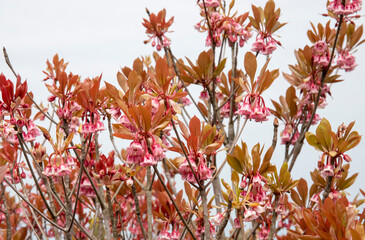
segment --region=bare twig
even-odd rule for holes
[[[203,212],[204,226],[205,239],[210,240],[210,229],[209,214],[208,203],[206,191],[205,189],[200,189],[200,193],[202,201]]]
[[[136,190],[134,180],[133,182],[132,189],[132,193],[134,197],[135,207],[135,211],[137,216],[137,220],[139,224],[142,231],[142,233],[144,237],[144,239],[148,239],[148,237],[142,222],[141,217],[141,212],[138,198]]]
[[[11,240],[12,236],[11,235],[11,226],[9,214],[9,210],[6,202],[5,189],[5,187],[1,183],[2,197],[4,208],[3,206],[2,210],[5,215],[6,229],[6,240]]]
[[[17,190],[16,189],[5,177],[3,180],[4,181],[15,191],[17,195],[21,198],[43,218],[48,222],[54,226],[58,229],[64,232],[66,231],[56,223],[49,219],[39,210],[31,203]]]
[[[280,197],[279,195],[275,195],[275,198],[273,208],[273,213],[271,221],[270,234],[269,232],[268,240],[272,240],[276,232],[276,222],[278,214],[275,209],[276,209],[277,205],[278,205],[279,197]]]
[[[279,123],[277,118],[275,118],[274,121],[274,130],[272,144],[273,150],[275,150],[277,143],[277,139],[278,129]]]
[[[125,162],[122,157],[119,151],[116,146],[114,138],[111,124],[111,120],[109,115],[107,115],[108,127],[109,133],[109,137],[112,143],[114,150],[116,153],[119,159],[124,163],[125,163]]]
[[[26,153],[24,145],[26,145],[24,141],[23,136],[19,133],[17,134],[19,141],[19,143],[23,152],[23,154],[27,163],[28,167],[31,172],[31,174],[38,190],[45,205],[47,209],[50,213],[53,219],[55,216],[46,199],[41,188],[40,187],[38,182],[36,178],[36,176],[29,159],[27,154]]]
[[[327,197],[328,197],[330,192],[331,192],[331,188],[333,180],[333,176],[328,176],[327,179],[326,186],[324,190],[323,195],[322,202],[324,202]]]
[[[152,221],[153,221],[152,206],[152,189],[149,187],[152,186],[153,181],[151,181],[151,168],[149,165],[147,168],[147,172],[146,176],[147,180],[147,185],[145,193],[146,193],[147,214],[148,233],[148,239],[151,240],[152,240],[153,236]]]

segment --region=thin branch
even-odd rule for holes
[[[17,135],[19,140],[19,143],[23,152],[23,154],[27,163],[28,167],[31,172],[31,174],[38,190],[45,205],[47,209],[50,213],[53,219],[55,216],[48,203],[44,195],[42,190],[39,185],[38,180],[37,182],[36,176],[29,159],[27,154],[25,153],[25,149],[24,145],[26,145],[22,136],[19,132]]]
[[[2,210],[5,215],[6,229],[6,240],[11,240],[12,236],[11,235],[11,226],[9,214],[9,210],[6,202],[5,189],[5,187],[1,183],[2,196],[4,208],[2,208]]]
[[[147,214],[148,233],[148,240],[152,240],[153,234],[152,223],[153,219],[152,208],[152,189],[149,188],[153,186],[152,185],[153,181],[151,181],[151,168],[149,165],[147,168],[147,172],[146,176],[147,180],[147,185],[145,193],[146,193]]]
[[[275,118],[274,121],[274,131],[273,135],[272,144],[273,150],[275,150],[277,144],[277,140],[278,130],[279,123],[277,118]]]
[[[53,222],[53,221],[49,219],[39,210],[31,203],[17,190],[16,189],[5,177],[3,180],[4,181],[15,191],[17,195],[23,199],[23,201],[24,201],[32,208],[43,218],[48,222],[60,230],[64,232],[65,232],[65,229],[64,229],[58,225],[59,224]]]
[[[328,197],[330,192],[331,192],[331,188],[333,180],[333,176],[328,176],[327,179],[326,186],[324,190],[323,195],[322,202],[324,202],[327,197]]]
[[[244,123],[241,129],[239,134],[236,137],[231,147],[227,153],[227,154],[231,154],[231,152],[232,152],[234,148],[233,148],[238,140],[240,135],[241,135],[246,124],[248,119],[246,118]],[[225,158],[225,159],[219,168],[218,171],[217,170],[212,178],[205,186],[206,187],[210,184],[217,175],[219,175],[223,168],[227,160],[227,158]]]
[[[278,214],[275,209],[277,207],[279,199],[279,196],[277,195],[275,195],[275,198],[273,208],[273,213],[271,221],[270,234],[269,232],[268,240],[272,240],[276,232],[276,222],[278,215]]]
[[[176,135],[182,150],[191,170],[193,174],[195,179],[199,186],[201,185],[199,180],[196,174],[196,173],[193,168],[189,158],[185,150],[185,148],[182,142],[175,125],[174,120],[171,121],[175,134],[176,134]]]
[[[175,73],[177,76],[179,80],[182,84],[185,90],[188,94],[191,100],[200,113],[204,120],[207,121],[207,120],[203,113],[198,106],[190,92],[182,79],[181,79],[179,70],[178,69],[176,65],[176,61],[177,62],[179,63],[175,57],[174,57],[170,48],[168,47],[164,47],[165,54],[168,56],[169,55],[172,60],[172,63]],[[162,41],[161,38],[160,40]]]
[[[189,227],[186,221],[182,215],[182,214],[179,209],[174,199],[164,182],[160,174],[156,165],[153,165],[153,167],[159,179],[159,180],[163,186],[165,190],[173,204],[177,212],[185,227],[189,232],[191,236],[194,240],[197,240],[193,233]]]
[[[305,136],[305,134],[309,129],[313,121],[319,102],[323,88],[325,78],[331,66],[336,48],[337,43],[343,19],[343,15],[340,15],[339,21],[336,34],[332,51],[330,59],[327,68],[323,71],[321,80],[321,84],[318,90],[317,97],[313,108],[312,113],[310,120],[306,123],[305,130],[301,132],[297,142],[296,143],[293,150],[293,155],[291,163],[289,167],[289,172],[291,171],[301,150]]]
[[[125,162],[122,157],[116,146],[113,134],[111,133],[113,133],[111,124],[111,120],[109,115],[107,115],[108,127],[109,133],[109,137],[112,143],[114,149],[117,154],[118,157],[124,164]]]
[[[217,109],[218,112],[235,94],[239,88],[239,86],[238,86],[234,89],[233,93],[232,91],[230,95]]]
[[[133,182],[132,189],[132,193],[134,197],[135,207],[135,212],[137,216],[137,220],[139,224],[142,231],[142,233],[144,237],[144,239],[148,239],[147,234],[143,225],[141,218],[141,212],[138,197],[136,191],[136,189],[134,181]]]
[[[210,230],[209,213],[208,204],[207,195],[205,189],[200,189],[200,195],[201,195],[203,211],[204,227],[205,238],[208,240],[210,240]]]
[[[260,224],[258,222],[254,222],[253,225],[252,229],[246,234],[246,239],[250,239],[250,238],[255,232],[259,226]]]
[[[180,236],[179,240],[185,239],[184,238],[187,230],[185,226]],[[191,212],[188,217],[187,224],[189,224],[191,220],[194,215],[194,214],[195,213]],[[196,205],[197,207],[196,203],[194,203],[192,209],[192,211],[195,211]],[[196,200],[199,201],[199,200],[201,196],[199,192]],[[196,228],[192,225],[192,226],[194,229]]]
[[[17,76],[17,75],[14,69],[13,68],[9,58],[5,47],[3,47],[3,52],[5,60],[8,66],[14,75],[16,78]]]
[[[45,238],[48,239],[48,238],[43,229],[40,223],[39,222],[37,217],[34,212],[32,208],[29,208],[29,210],[32,215],[37,226]],[[24,196],[29,200],[26,187],[25,188],[24,183],[22,179],[20,177],[20,181],[23,191],[24,193],[25,191],[25,195]],[[30,223],[30,222],[28,215],[26,212],[24,207],[23,204],[20,204],[20,205],[24,212],[29,222]],[[39,239],[39,237],[36,233],[32,224],[30,224],[31,226],[32,229],[38,239]],[[18,200],[20,200],[19,196],[17,196],[18,198]],[[55,234],[57,237],[57,235],[56,231]],[[56,236],[56,239],[58,240],[58,239]],[[29,193],[31,191],[30,189]],[[54,230],[56,230],[55,228]]]
[[[219,226],[218,231],[218,233],[216,235],[216,240],[220,240],[225,229],[228,222],[229,221],[232,208],[232,201],[233,200],[229,199],[227,208],[226,213],[223,220]]]
[[[114,201],[120,190],[123,186],[124,185],[124,181],[122,181],[119,186],[118,188],[114,194],[111,200],[111,202],[115,202]]]

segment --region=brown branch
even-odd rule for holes
[[[163,180],[160,174],[156,165],[153,165],[153,167],[159,179],[159,180],[163,186],[165,190],[173,204],[177,212],[185,227],[189,232],[191,236],[194,240],[197,240],[190,228],[189,228],[187,223],[179,209],[174,199]]]
[[[305,134],[309,129],[313,121],[319,102],[323,88],[325,78],[331,66],[336,48],[337,43],[343,19],[343,15],[340,15],[339,21],[335,38],[333,48],[331,54],[331,55],[327,68],[323,71],[321,80],[321,84],[318,90],[317,96],[312,112],[310,120],[305,124],[305,128],[304,131],[301,131],[300,135],[297,142],[296,143],[293,150],[293,155],[291,163],[289,168],[289,172],[291,171],[294,165],[303,145]]]
[[[5,189],[5,188],[2,183],[1,185],[2,195],[1,199],[2,197],[4,207],[2,208],[1,208],[3,212],[5,215],[6,229],[6,240],[11,240],[12,236],[11,235],[11,226],[9,214],[9,210],[6,202]]]
[[[108,126],[109,136],[110,139],[112,143],[114,150],[117,154],[118,157],[124,164],[125,162],[122,157],[116,146],[113,134],[111,133],[113,133],[111,124],[111,120],[109,115],[107,115]]]
[[[145,191],[146,195],[147,213],[148,234],[148,240],[152,240],[153,236],[152,221],[153,221],[152,204],[152,189],[151,189],[153,181],[151,181],[151,168],[149,165],[147,168],[147,172],[146,176],[147,180],[147,186]]]
[[[277,118],[275,118],[274,121],[274,130],[272,144],[273,150],[275,150],[277,144],[277,140],[278,130],[279,123]]]
[[[279,196],[277,195],[275,195],[275,197],[273,209],[273,213],[271,221],[270,234],[269,232],[268,240],[272,240],[275,234],[276,230],[276,222],[278,214],[275,209],[277,207],[279,199]]]
[[[216,240],[220,240],[225,229],[228,222],[229,221],[232,208],[232,199],[229,199],[227,208],[226,213],[223,220],[219,226],[218,231],[218,233],[216,235]],[[232,196],[233,198],[233,195]]]
[[[43,218],[48,222],[54,226],[58,229],[64,232],[66,231],[56,223],[49,219],[39,210],[31,203],[17,190],[16,189],[5,177],[3,180],[4,181],[13,189],[13,191],[20,197],[32,208]]]
[[[135,206],[135,212],[137,216],[137,220],[139,224],[142,231],[142,233],[144,237],[144,239],[148,239],[147,234],[143,225],[141,218],[141,211],[138,198],[136,191],[135,182],[133,181],[132,189],[132,193],[134,198]]]
[[[185,150],[185,148],[183,144],[182,143],[181,139],[179,135],[173,119],[172,119],[171,123],[172,123],[173,128],[179,142],[181,148],[187,161],[196,181],[200,187],[200,182],[196,174],[196,173],[193,168],[189,158]]]
[[[108,208],[108,213],[111,220],[111,224],[112,228],[113,238],[117,239],[118,238],[117,227],[117,223],[118,222],[114,221],[118,219],[114,219],[113,206],[113,202],[111,201],[111,197],[109,188],[107,186],[106,188],[106,193]]]
[[[52,218],[55,218],[55,216],[48,203],[38,182],[36,178],[36,176],[29,159],[27,154],[26,153],[24,145],[26,145],[22,136],[19,132],[17,135],[19,140],[19,143],[23,152],[23,154],[27,163],[28,167],[31,172],[31,174],[38,190],[45,205],[50,214],[51,214]]]
[[[205,189],[200,189],[200,195],[201,195],[203,211],[204,227],[205,238],[208,240],[210,240],[210,230],[209,213],[208,204],[207,195]]]
[[[185,90],[188,94],[193,103],[198,110],[205,121],[207,121],[207,120],[203,113],[198,106],[190,92],[182,79],[181,79],[179,70],[178,69],[176,64],[177,60],[172,53],[170,47],[164,47],[165,54],[167,57],[167,59],[169,55],[170,56],[172,63],[172,65],[176,75],[183,86]],[[162,43],[162,39],[160,36],[160,40]]]
[[[327,179],[326,185],[325,189],[323,193],[323,197],[322,202],[324,202],[327,197],[328,197],[330,192],[331,192],[331,188],[333,180],[333,176],[328,176]]]

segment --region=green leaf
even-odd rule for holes
[[[240,180],[238,173],[235,171],[233,171],[231,176],[231,180],[234,185],[235,189],[238,189],[239,184]]]
[[[358,173],[353,174],[351,177],[350,177],[340,184],[341,185],[337,187],[337,190],[344,190],[350,187],[355,181],[358,175]]]
[[[279,178],[282,180],[283,180],[285,173],[289,172],[288,171],[288,165],[287,161],[284,161],[284,162],[280,170]]]
[[[305,135],[306,141],[307,139],[308,144],[316,148],[317,150],[324,151],[323,147],[322,146],[318,140],[316,135],[310,132],[306,132]]]
[[[241,174],[242,174],[243,170],[243,169],[239,160],[236,158],[230,155],[227,155],[227,161],[230,166],[236,171]]]

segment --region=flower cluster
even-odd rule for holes
[[[355,57],[347,51],[344,51],[344,50],[340,52],[338,57],[337,59],[337,63],[340,69],[344,69],[347,72],[354,70],[354,69],[357,65],[355,61]]]
[[[272,35],[269,35],[265,34],[261,32],[257,35],[256,40],[253,44],[251,50],[254,52],[259,52],[263,54],[264,55],[269,55],[273,53],[276,50],[277,46],[277,41],[270,36]]]
[[[0,126],[1,134],[2,137],[8,142],[13,144],[17,144],[18,143],[18,139],[17,134],[19,132],[14,129],[14,125],[11,125],[5,122],[2,122]]]
[[[20,163],[15,163],[11,170],[10,168],[9,168],[6,173],[5,176],[9,181],[15,184],[19,183],[20,181],[20,179],[25,179],[26,177],[26,175],[24,171],[25,163],[23,162]]]
[[[43,174],[48,177],[60,177],[69,175],[71,172],[71,168],[69,167],[74,165],[73,159],[71,158],[66,158],[66,162],[60,154],[54,154],[50,156],[49,161],[47,165],[44,169]]]
[[[155,48],[159,51],[163,48],[161,47],[166,47],[170,45],[170,39],[164,35],[168,32],[168,28],[172,25],[174,18],[170,18],[166,23],[165,16],[166,18],[166,11],[165,9],[161,11],[156,15],[153,13],[149,14],[149,20],[145,19],[143,19],[143,25],[146,29],[146,33],[149,37],[149,39],[143,42],[145,43],[145,44],[150,42],[152,39],[152,44],[151,42],[152,47],[157,47]]]
[[[281,139],[281,144],[285,144],[290,143],[294,146],[299,137],[299,133],[297,129],[293,129],[293,126],[290,124],[286,124],[284,130],[280,133]],[[295,130],[295,133],[292,132]]]
[[[202,235],[206,234],[205,233],[204,218],[200,217],[201,218],[197,218],[195,221],[197,225],[197,228],[195,233],[198,238],[199,239],[201,240]],[[214,235],[215,231],[215,227],[212,224],[210,220],[209,221],[210,228],[209,230],[211,235]]]
[[[152,138],[152,143],[149,149],[145,139],[143,138],[138,138],[133,141],[127,149],[127,163],[130,164],[136,164],[142,166],[142,167],[155,165],[165,157],[164,151],[160,144],[159,144],[155,141],[153,137]]]
[[[315,43],[313,47],[313,62],[325,68],[328,66],[330,59],[330,55],[327,44],[323,41],[319,41]]]
[[[361,10],[362,6],[362,0],[345,0],[347,1],[339,0],[332,0],[334,1],[330,1],[327,7],[328,11],[330,11],[338,15],[349,15],[357,12]]]
[[[242,103],[236,112],[236,114],[245,116],[246,118],[251,120],[252,119],[256,121],[257,122],[267,121],[269,119],[266,117],[270,116],[270,111],[265,105],[265,103],[263,99],[260,95],[256,94],[248,94],[244,99]]]
[[[208,7],[215,8],[220,6],[220,1],[218,0],[205,0],[204,2],[199,0],[198,3],[201,8],[204,8],[204,4],[205,2],[205,6]]]
[[[206,46],[211,46],[214,41],[215,47],[220,47],[224,38],[227,38],[230,46],[234,44],[238,41],[240,47],[243,47],[247,41],[252,35],[251,31],[250,24],[244,25],[247,15],[241,15],[237,17],[232,17],[226,16],[220,13],[216,8],[220,6],[219,1],[211,1],[210,3],[206,2],[206,7],[209,7],[208,13],[205,13],[205,9],[202,2],[199,4],[201,8],[201,15],[204,16],[204,20],[202,20],[195,25],[195,28],[199,31],[203,32],[208,31],[208,34],[206,40]],[[209,26],[205,26],[206,22],[205,17],[206,14],[208,14],[209,20]]]
[[[255,176],[248,177],[243,175],[240,183],[240,187],[241,191],[240,196],[247,199],[250,203],[257,203],[252,207],[244,206],[245,209],[244,214],[244,221],[249,222],[258,219],[259,215],[267,210],[272,210],[271,203],[270,199],[267,194],[268,189],[264,186],[267,184],[267,180],[257,172]],[[235,218],[235,223],[239,225],[239,218]]]
[[[189,155],[188,158],[190,159],[185,159],[183,163],[179,166],[179,173],[180,173],[183,180],[186,180],[191,183],[195,183],[197,182],[193,173],[192,168],[196,176],[198,179],[198,181],[202,181],[213,178],[212,177],[212,169],[208,168],[206,159],[202,153],[200,152],[196,153],[192,151]]]
[[[180,239],[180,235],[181,235],[179,231],[175,230],[174,230],[170,233],[166,227],[165,229],[161,231],[159,235],[158,240],[176,240]]]

